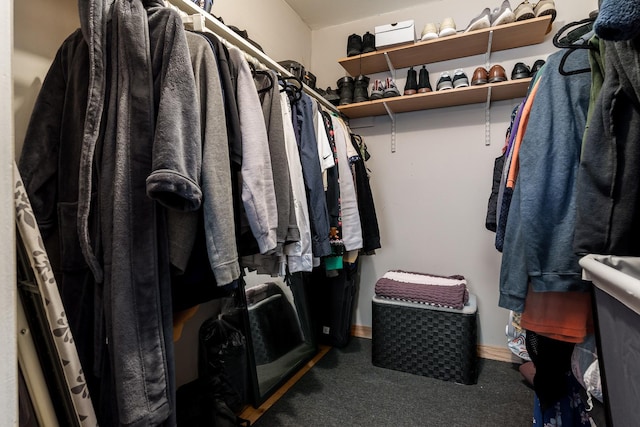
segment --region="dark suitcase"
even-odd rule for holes
[[[312,322],[317,339],[319,343],[336,347],[344,347],[350,342],[353,311],[357,292],[357,263],[353,264],[345,263],[343,269],[337,270],[338,275],[334,277],[327,277],[324,265],[314,269],[310,276],[310,283],[309,287]]]

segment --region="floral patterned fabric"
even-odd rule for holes
[[[571,372],[568,372],[566,377],[569,393],[561,399],[553,406],[543,411],[537,396],[534,397],[534,414],[532,426],[536,427],[591,427],[595,426],[584,405],[580,392],[581,387]]]
[[[94,410],[78,355],[59,292],[44,245],[18,168],[14,163],[14,196],[16,212],[16,220],[18,231],[26,249],[47,315],[47,319],[64,372],[65,379],[68,386],[79,424],[83,427],[92,427],[98,425]]]

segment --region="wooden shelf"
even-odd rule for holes
[[[373,116],[386,115],[387,111],[384,106],[385,102],[392,113],[398,113],[478,103],[486,103],[489,88],[491,88],[491,101],[502,100],[525,97],[531,78],[527,78],[483,85],[467,87],[428,93],[388,98],[345,105],[337,107],[341,113],[351,119]]]
[[[351,57],[340,59],[339,62],[346,71],[352,76],[365,75],[389,70],[385,55],[385,51],[394,69],[403,68],[486,53],[488,48],[490,33],[493,32],[491,47],[492,52],[541,43],[550,29],[551,21],[551,15],[541,17],[499,26],[432,40],[397,46]]]

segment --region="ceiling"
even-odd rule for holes
[[[309,27],[313,30],[354,21],[364,18],[407,8],[425,3],[425,0],[369,0],[365,1],[361,0],[325,0],[321,1],[307,0],[285,0]]]

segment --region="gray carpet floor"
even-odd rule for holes
[[[340,349],[332,349],[253,425],[258,427],[293,426],[403,426],[453,427],[462,426],[523,427],[532,425],[533,401],[533,392],[523,381],[516,367],[509,363],[480,359],[478,383],[474,385],[464,385],[376,367],[371,364],[371,340],[353,338],[347,347]]]

